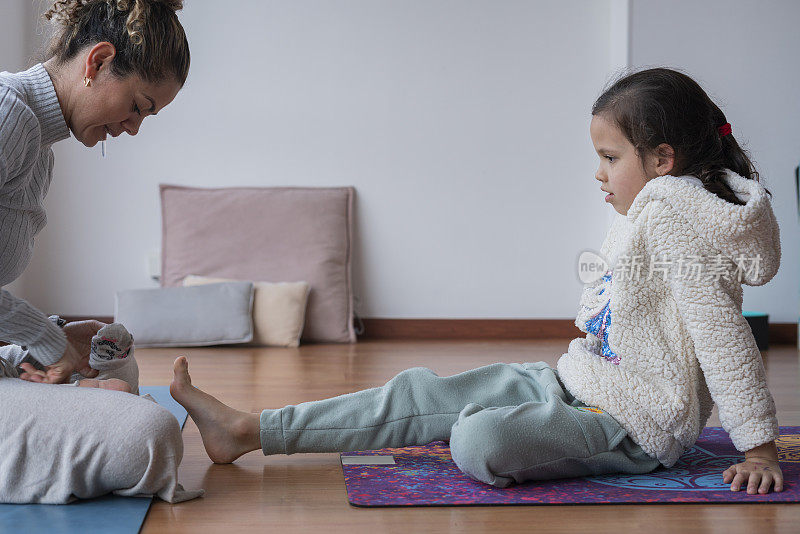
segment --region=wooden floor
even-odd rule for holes
[[[264,456],[258,451],[246,455],[231,465],[213,465],[205,454],[196,425],[189,419],[184,430],[185,452],[179,479],[186,488],[205,488],[206,496],[175,506],[156,500],[143,526],[142,533],[232,533],[253,531],[334,533],[433,532],[610,532],[747,533],[800,532],[800,504],[640,505],[528,506],[357,508],[348,503],[338,454],[305,454]],[[193,383],[237,409],[253,412],[327,397],[381,385],[407,367],[425,366],[444,376],[494,362],[523,362],[544,361],[553,366],[567,347],[569,339],[521,341],[364,341],[354,345],[309,345],[296,349],[137,349],[141,385],[166,385],[171,381],[171,365],[175,355],[188,355]],[[779,345],[763,353],[771,390],[776,400],[780,425],[800,425],[800,401],[797,348]],[[716,408],[708,426],[720,426]]]

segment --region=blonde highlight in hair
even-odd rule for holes
[[[111,63],[111,70],[118,76],[136,74],[148,82],[160,82],[172,76],[182,85],[186,82],[190,61],[190,53],[185,33],[175,13],[183,8],[183,0],[56,0],[43,17],[63,27],[55,35],[50,45],[49,56],[56,57],[60,64],[70,59],[87,46],[106,41],[112,43],[117,50],[115,58]]]

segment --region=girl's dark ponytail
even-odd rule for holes
[[[732,133],[720,132],[719,128],[728,122],[724,114],[699,85],[687,75],[672,69],[654,68],[629,74],[616,81],[597,99],[592,109],[592,115],[602,114],[611,118],[634,146],[641,158],[663,143],[671,145],[676,152],[675,175],[691,175],[700,179],[706,189],[727,201],[739,205],[744,204],[726,184],[724,179],[727,168],[745,178],[759,181],[760,177],[747,152],[738,143]]]
[[[732,133],[720,138],[722,146],[723,160],[725,167],[746,178],[753,179],[760,182],[760,175],[756,170],[749,155],[745,149],[740,146]],[[742,205],[746,203],[739,200],[725,184],[720,176],[714,173],[714,178],[709,177],[708,182],[720,185],[720,191],[705,187],[709,190],[718,194],[718,196],[736,204]],[[765,189],[767,193],[771,196],[769,190]],[[707,182],[700,176],[701,181]],[[725,193],[720,192],[724,189]]]

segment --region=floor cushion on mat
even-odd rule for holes
[[[149,497],[124,497],[109,494],[98,498],[81,500],[68,504],[0,504],[0,532],[17,532],[29,534],[47,533],[82,534],[88,532],[102,532],[106,534],[135,534],[139,532],[153,499]],[[161,405],[173,413],[183,428],[188,414],[170,395],[168,386],[141,386],[140,395],[150,394]]]

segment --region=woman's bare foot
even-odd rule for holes
[[[207,454],[214,463],[224,464],[232,462],[245,453],[260,449],[260,414],[241,412],[223,404],[215,398],[193,386],[188,371],[188,361],[183,355],[174,361],[174,377],[170,387],[171,396],[186,409],[199,428]]]

